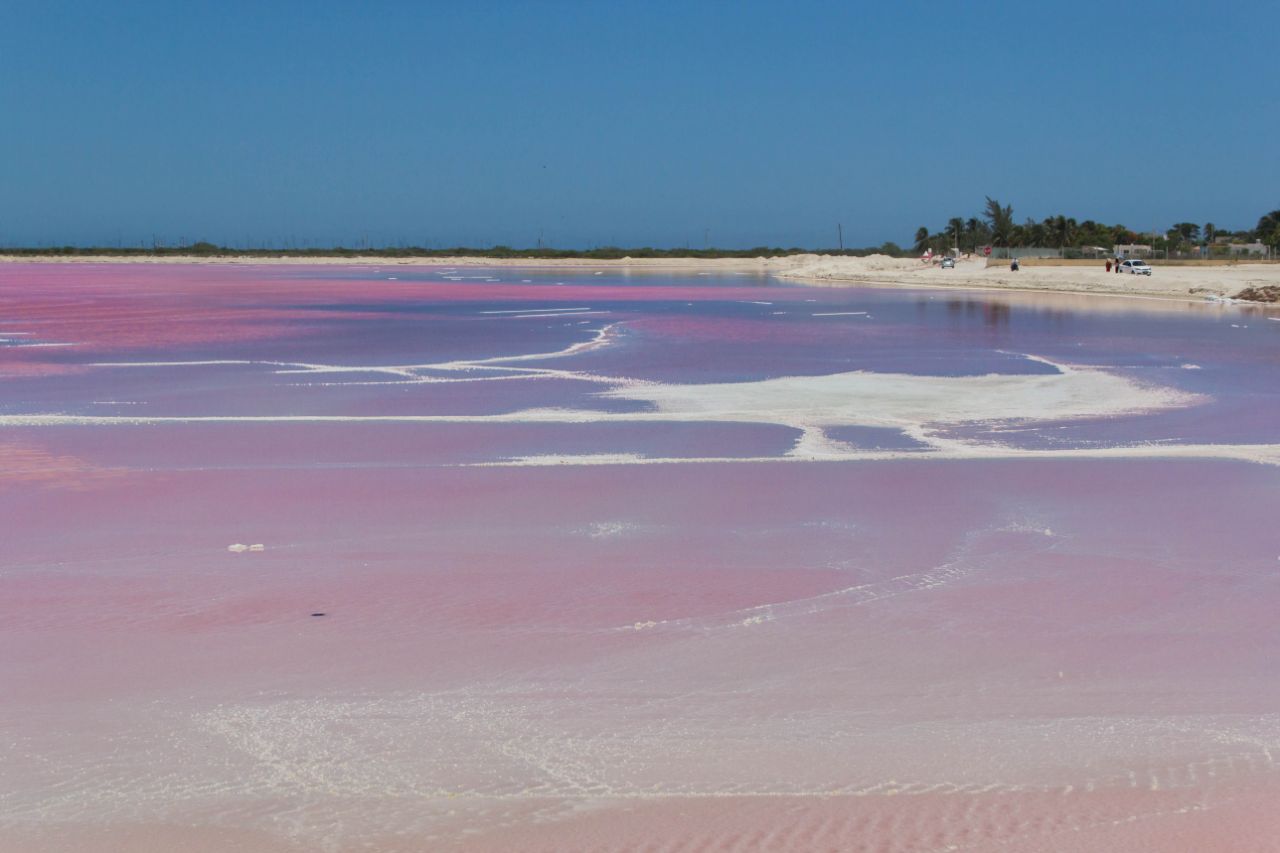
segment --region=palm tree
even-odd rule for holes
[[[1072,218],[1059,215],[1056,217],[1051,218],[1051,231],[1052,235],[1057,241],[1060,248],[1064,248],[1072,243],[1074,237],[1077,229],[1077,222]]]
[[[922,226],[915,232],[915,242],[914,247],[916,252],[923,252],[929,247],[930,234],[926,227]]]
[[[1029,218],[1026,223],[1022,226],[1023,235],[1026,245],[1043,246],[1049,242],[1048,238],[1050,231],[1048,225],[1049,219],[1044,223],[1038,223]]]
[[[1013,213],[1011,205],[1002,207],[998,201],[987,196],[984,217],[990,227],[993,242],[998,245],[1008,245],[1013,235],[1014,224],[1013,219]]]
[[[1098,223],[1092,220],[1085,220],[1079,224],[1077,234],[1076,245],[1095,245],[1104,241],[1099,238],[1100,228]]]
[[[1280,245],[1280,210],[1273,210],[1259,219],[1255,232],[1257,240],[1271,246]]]
[[[1211,244],[1214,240],[1217,231],[1215,223],[1208,222],[1203,225],[1202,232],[1205,242]]]

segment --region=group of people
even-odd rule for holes
[[[1109,259],[1106,262],[1106,272],[1111,273],[1114,266],[1114,272],[1118,274],[1121,272],[1121,258],[1117,258],[1113,260]],[[1019,261],[1017,257],[1013,257],[1010,261],[1010,271],[1017,272],[1020,268]]]

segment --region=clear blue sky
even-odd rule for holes
[[[1243,229],[1280,204],[1280,109],[1276,65],[1280,4],[1273,2],[886,3],[730,2],[69,2],[2,0],[0,39],[0,244],[176,242],[350,244],[367,236],[372,244],[489,245],[598,245],[723,245],[834,246],[839,221],[848,246],[911,241],[916,227],[977,214],[987,193],[1013,205],[1017,221],[1062,213],[1145,229],[1185,220]]]

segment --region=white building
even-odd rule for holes
[[[1147,257],[1151,256],[1153,248],[1151,245],[1141,244],[1118,244],[1114,246],[1114,253],[1116,257],[1124,258],[1133,257]]]

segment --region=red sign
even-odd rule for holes
[[[986,246],[985,248],[984,246],[983,252],[984,256],[990,256],[992,250],[990,246]]]

